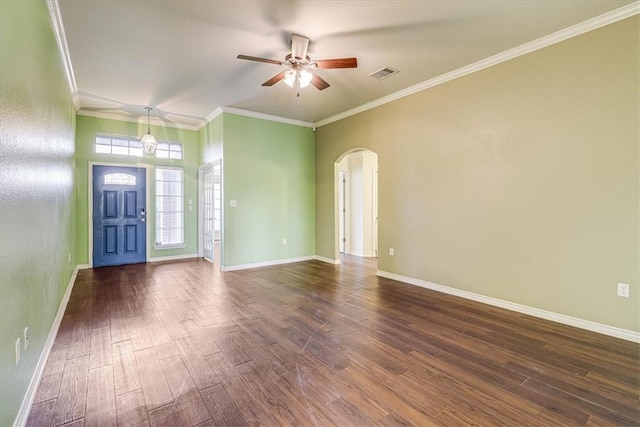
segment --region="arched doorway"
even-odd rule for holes
[[[336,226],[335,241],[335,253],[336,259],[343,259],[343,254],[370,258],[377,258],[378,254],[378,157],[376,153],[367,149],[354,149],[342,154],[335,163],[335,222]]]

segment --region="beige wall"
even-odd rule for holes
[[[360,147],[370,149],[379,155],[379,269],[500,299],[634,331],[640,331],[639,247],[640,225],[639,20],[637,16],[317,129],[316,153],[317,255],[335,258],[334,163],[345,151]],[[617,282],[631,284],[631,299],[616,297]],[[388,247],[395,248],[395,257],[388,256]]]

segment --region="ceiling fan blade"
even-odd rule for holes
[[[341,58],[321,60],[315,60],[314,62],[318,69],[329,69],[352,68],[357,68],[357,58],[353,57],[354,58]]]
[[[291,44],[292,54],[293,58],[300,60],[302,60],[306,57],[309,43],[309,39],[305,37],[296,34],[292,34],[291,40]]]
[[[241,59],[254,61],[273,64],[278,65],[283,65],[283,62],[276,60],[263,58],[244,55],[239,55],[238,54],[237,59]]]
[[[330,86],[328,82],[327,82],[316,74],[314,74],[310,83],[314,86],[319,90],[323,90],[329,87]]]
[[[282,71],[261,85],[264,86],[271,86],[285,78],[285,71]]]

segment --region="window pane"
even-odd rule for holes
[[[157,174],[157,179],[167,181],[177,181],[182,182],[182,169],[168,168],[156,168]]]
[[[156,153],[156,158],[165,159],[169,158],[169,154],[168,152],[163,150],[158,150],[157,148]]]
[[[173,159],[182,159],[182,154],[183,153],[179,152],[172,151],[170,154],[170,158]]]
[[[123,173],[113,173],[104,175],[104,185],[136,185],[136,177],[137,176]]]
[[[168,184],[168,190],[169,190],[168,194],[174,196],[181,196],[182,194],[182,182],[171,182],[169,183]]]
[[[110,154],[111,152],[111,146],[109,145],[96,145],[95,148],[95,152],[98,153],[103,153]]]
[[[96,139],[95,143],[99,145],[111,145],[111,138],[110,136],[96,135]]]
[[[114,138],[112,140],[112,145],[115,146],[121,146],[128,147],[129,143],[128,139]]]
[[[129,154],[129,150],[127,146],[124,147],[120,146],[113,145],[112,148],[112,153],[114,154],[127,155]]]
[[[130,150],[130,154],[131,156],[135,156],[139,157],[143,156],[143,152],[141,148],[131,148]]]
[[[156,246],[179,245],[184,244],[184,216],[183,211],[184,207],[183,188],[183,170],[178,168],[170,168],[156,167]]]

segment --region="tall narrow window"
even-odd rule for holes
[[[155,229],[156,241],[155,248],[178,247],[182,247],[184,243],[184,173],[182,168],[162,167],[156,166],[156,225]]]

